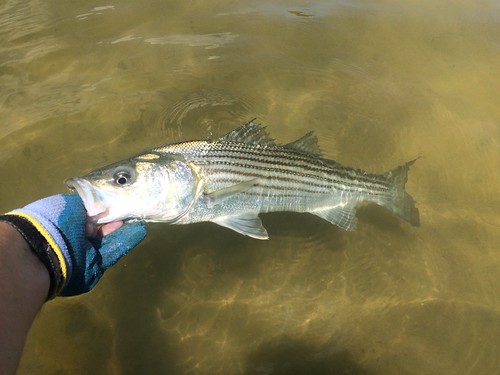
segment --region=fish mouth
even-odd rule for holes
[[[96,223],[102,223],[101,219],[108,214],[108,207],[106,207],[100,198],[96,190],[91,183],[84,179],[80,178],[72,178],[65,180],[65,183],[70,190],[76,191],[82,200],[86,209],[88,215],[91,220]]]

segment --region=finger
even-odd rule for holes
[[[123,221],[115,221],[117,222],[113,222],[107,223],[101,226],[98,232],[98,235],[103,237],[116,230],[123,226]]]
[[[115,264],[119,259],[142,241],[147,234],[145,225],[141,222],[134,222],[132,223],[128,223],[112,233],[104,237],[103,238],[99,250],[102,256],[102,265],[107,268]]]
[[[87,238],[97,238],[98,236],[99,226],[93,222],[89,220],[88,216],[87,218],[86,225],[85,229]]]
[[[109,234],[123,226],[123,221],[112,222],[101,225],[96,224],[91,218],[87,217],[86,226],[86,234],[87,238],[93,239],[97,238],[101,238],[108,234]]]

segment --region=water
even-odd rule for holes
[[[342,163],[375,172],[383,171],[420,156],[411,170],[407,189],[415,198],[421,213],[421,228],[412,228],[377,206],[360,209],[358,231],[347,233],[313,216],[277,213],[262,216],[271,241],[255,241],[209,223],[186,226],[149,225],[147,240],[112,269],[91,293],[73,298],[60,298],[45,305],[30,333],[20,367],[19,374],[435,374],[497,374],[500,364],[500,248],[500,95],[500,6],[494,1],[302,1],[227,1],[209,2],[124,1],[120,2],[5,0],[0,4],[0,168],[2,175],[1,212],[51,194],[66,192],[62,181],[157,145],[180,140],[215,137],[256,116],[278,141],[289,142],[314,129],[325,155]]]

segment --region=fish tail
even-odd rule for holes
[[[408,179],[408,173],[410,166],[417,160],[415,159],[385,173],[384,175],[390,183],[392,188],[386,197],[383,198],[379,203],[401,218],[414,226],[420,226],[419,212],[415,205],[414,199],[405,190],[405,185]]]

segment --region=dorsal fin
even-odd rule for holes
[[[284,147],[295,150],[312,154],[316,156],[323,156],[319,146],[317,138],[312,131],[295,141],[284,145]]]
[[[250,144],[268,146],[275,145],[274,141],[269,135],[265,129],[265,127],[263,127],[259,124],[255,124],[253,119],[245,124],[233,130],[219,138],[219,141],[231,142],[244,143]]]

